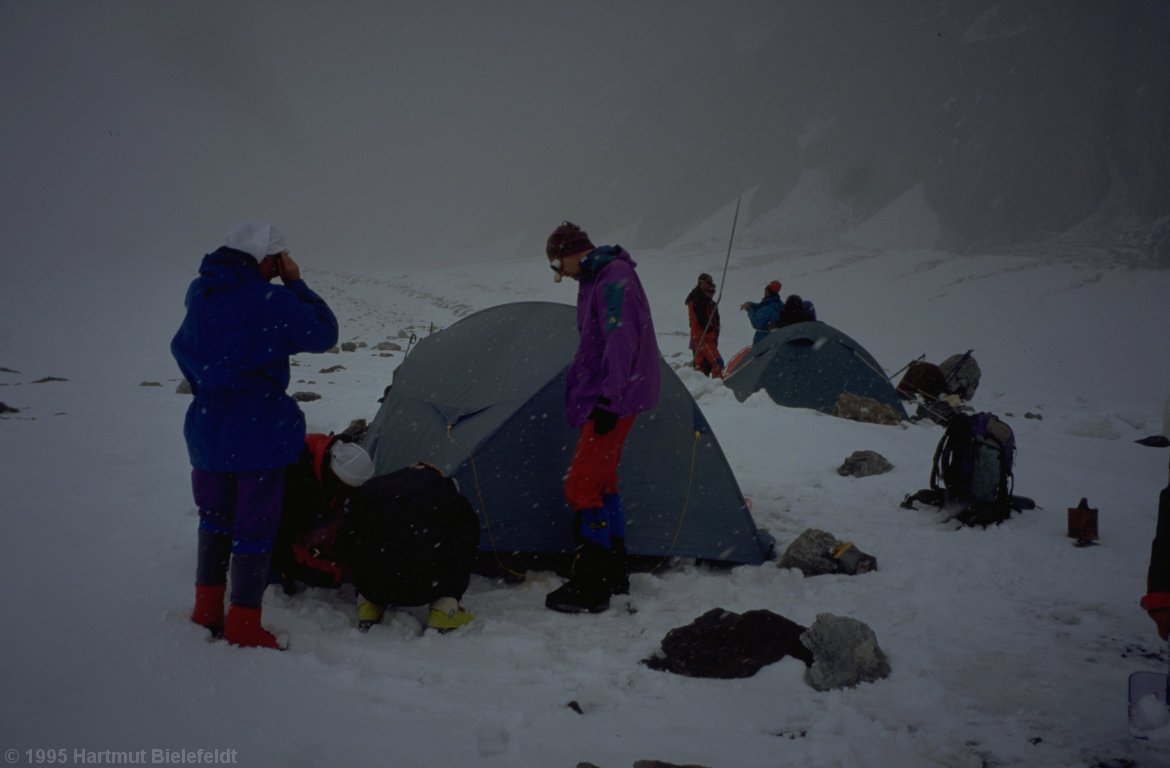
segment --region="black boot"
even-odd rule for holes
[[[629,595],[629,584],[627,554],[625,546],[625,532],[624,513],[620,494],[615,492],[603,496],[603,510],[607,524],[608,542],[612,551],[612,556],[606,576],[612,595]]]
[[[577,547],[571,569],[569,581],[546,596],[546,607],[560,612],[571,613],[589,612],[598,613],[608,609],[611,592],[610,577],[614,556],[612,552],[590,542],[586,542]]]
[[[609,587],[612,595],[629,595],[629,581],[627,556],[624,539],[612,537],[613,549],[608,577]]]

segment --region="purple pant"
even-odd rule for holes
[[[225,584],[230,559],[232,571],[232,603],[258,608],[267,582],[273,544],[280,523],[284,486],[284,467],[252,472],[220,473],[192,469],[193,494],[200,516],[196,583],[208,585]]]

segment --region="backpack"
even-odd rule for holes
[[[1029,499],[1012,495],[1014,482],[1013,467],[1016,448],[1014,434],[1010,426],[991,413],[982,412],[973,414],[956,413],[947,423],[946,429],[935,450],[929,488],[906,498],[901,506],[913,509],[912,502],[920,501],[957,510],[953,517],[968,526],[985,526],[999,523],[1009,518],[1013,510],[1033,509],[1035,504]]]
[[[948,394],[957,394],[963,401],[970,401],[974,396],[981,378],[981,369],[972,355],[973,350],[969,350],[965,353],[953,355],[942,361],[939,365],[940,370],[944,376],[946,384],[944,391]]]
[[[801,322],[811,321],[816,319],[815,311],[811,310],[809,305],[797,294],[790,294],[783,304],[783,309],[780,318],[772,327],[782,327]]]
[[[945,375],[939,366],[928,362],[917,360],[910,363],[903,377],[897,385],[896,390],[901,400],[914,400],[919,395],[927,402],[932,402],[940,397],[947,389],[947,383]]]
[[[336,588],[349,579],[337,550],[338,532],[345,509],[344,498],[328,491],[314,468],[314,451],[307,445],[295,462],[285,468],[283,503],[280,522],[273,549],[272,571],[280,580],[286,594],[295,594],[298,582],[310,586]],[[353,442],[344,435],[331,435],[317,444],[319,451],[327,455],[329,448],[336,442]],[[331,477],[328,488],[335,488],[339,481]]]

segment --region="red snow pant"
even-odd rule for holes
[[[693,368],[711,377],[722,378],[723,374],[723,360],[717,349],[717,337],[709,332],[700,338],[691,337],[691,347],[693,351]]]
[[[598,509],[604,507],[604,495],[617,493],[617,471],[623,446],[636,416],[621,417],[613,429],[604,435],[596,435],[593,421],[587,422],[581,429],[575,451],[564,481],[565,498],[573,510]]]

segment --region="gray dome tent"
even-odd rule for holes
[[[723,381],[741,402],[763,388],[775,402],[786,407],[808,408],[831,414],[841,394],[847,392],[873,399],[892,408],[905,420],[906,414],[896,390],[873,357],[853,339],[823,322],[807,321],[773,329],[768,336],[752,346]]]
[[[572,455],[577,433],[567,425],[564,413],[565,370],[575,351],[578,339],[574,307],[557,303],[527,302],[497,306],[478,312],[420,341],[399,368],[364,441],[380,475],[418,461],[430,462],[455,478],[476,510],[481,525],[480,551],[501,557],[568,554],[574,546],[569,532],[572,514],[563,497],[562,479]],[[634,556],[680,556],[736,564],[759,564],[768,557],[773,541],[757,530],[723,452],[693,398],[674,372],[662,361],[662,388],[658,408],[639,417],[625,445],[619,472],[626,518],[627,550]]]

